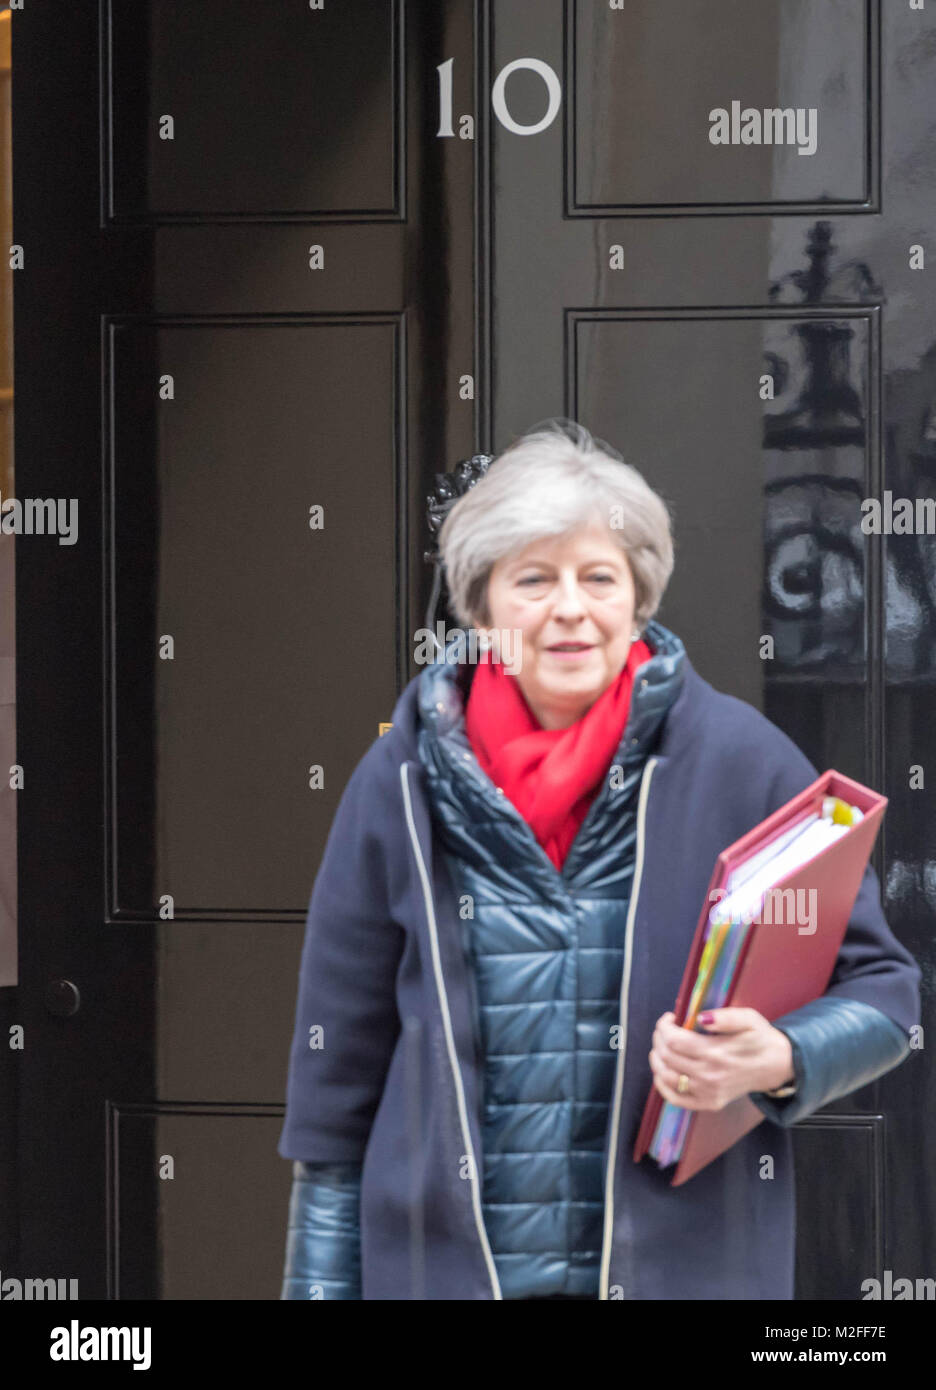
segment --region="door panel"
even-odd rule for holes
[[[567,12],[569,99],[566,109],[574,158],[566,172],[570,214],[584,216],[663,212],[774,211],[778,205],[866,207],[876,195],[877,47],[877,0],[709,0],[695,12],[680,0],[631,0],[618,14],[586,0],[571,1]],[[790,110],[817,113],[811,122],[805,115],[794,142],[777,144],[778,134],[792,132],[795,122],[769,123],[774,143],[755,143],[756,123],[741,118],[746,110]],[[732,101],[737,101],[737,143],[715,145],[709,138],[711,110],[724,110],[732,121]]]
[[[323,843],[335,804],[329,769],[352,764],[394,696],[399,639],[394,585],[374,585],[374,575],[393,575],[402,462],[396,423],[405,413],[401,317],[353,315],[135,325],[108,322],[108,377],[113,384],[108,513],[114,520],[108,630],[114,642],[110,711],[114,795],[112,917],[155,919],[166,896],[189,918],[293,917],[309,886],[307,846]],[[139,385],[168,379],[175,398],[142,408]],[[309,793],[312,766],[322,766],[326,796]],[[349,706],[347,689],[367,691],[367,701]]]
[[[339,5],[274,4],[260,10],[248,0],[164,0],[143,6],[132,0],[104,0],[102,6],[103,56],[109,65],[105,85],[110,111],[110,219],[115,222],[217,219],[290,218],[299,221],[405,219],[404,165],[403,0],[357,0]]]

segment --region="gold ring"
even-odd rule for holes
[[[677,1090],[679,1094],[686,1094],[689,1090],[690,1081],[688,1075],[684,1073],[679,1075],[677,1086]]]

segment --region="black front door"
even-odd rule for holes
[[[304,908],[342,786],[408,677],[426,596],[422,500],[433,474],[476,449],[496,450],[543,416],[568,413],[617,446],[673,503],[678,567],[662,613],[708,680],[764,709],[816,762],[873,783],[891,798],[877,859],[892,927],[932,974],[933,810],[936,561],[934,536],[862,531],[864,498],[932,497],[936,455],[936,298],[928,277],[936,14],[887,0],[434,0],[199,0],[78,0],[66,6],[27,5],[13,16],[15,310],[17,495],[75,501],[78,541],[18,537],[19,981],[21,1266],[27,1276],[78,1278],[81,1298],[276,1298],[282,1262],[289,1166],[276,1156]],[[935,1196],[927,1179],[927,1055],[810,1120],[798,1131],[799,1296],[856,1298],[863,1278],[932,1270]]]

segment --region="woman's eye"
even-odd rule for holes
[[[520,585],[524,586],[536,584],[544,582],[544,576],[535,575],[537,576],[526,576],[518,581]]]
[[[590,577],[592,581],[595,581],[603,583],[614,583],[614,577],[609,574],[596,574]]]

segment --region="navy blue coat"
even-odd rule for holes
[[[391,730],[371,746],[351,776],[335,816],[309,906],[280,1154],[306,1165],[360,1165],[360,1279],[363,1298],[495,1299],[502,1296],[482,1215],[480,1187],[480,1066],[475,1044],[469,973],[454,894],[432,826],[424,771],[417,754],[417,683],[413,680],[396,703]],[[792,1039],[798,1086],[796,1097],[782,1102],[754,1096],[768,1120],[676,1190],[651,1159],[635,1165],[630,1153],[652,1077],[647,1056],[656,1019],[672,1006],[717,853],[815,779],[817,771],[787,736],[750,705],[715,690],[687,661],[682,689],[666,718],[658,751],[645,764],[638,803],[637,843],[621,992],[622,1037],[605,1147],[606,1195],[600,1299],[792,1298],[795,1222],[790,1124],[885,1072],[909,1054],[908,1032],[918,1020],[920,970],[886,925],[874,871],[865,876],[829,988],[824,999],[775,1021]],[[358,1189],[334,1190],[334,1221],[346,1223]],[[293,1194],[293,1215],[317,1168],[311,1166]],[[682,1258],[688,1233],[705,1261]]]

